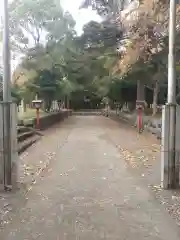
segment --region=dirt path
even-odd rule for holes
[[[27,196],[27,201],[22,205],[20,211],[12,219],[11,223],[7,224],[0,232],[0,239],[5,240],[30,240],[34,239],[47,240],[97,240],[101,239],[116,240],[132,240],[136,239],[161,240],[180,240],[180,234],[179,229],[169,215],[153,196],[145,185],[129,171],[123,153],[116,148],[109,135],[109,129],[114,127],[114,123],[110,120],[106,120],[102,117],[84,116],[80,117],[73,117],[70,124],[71,132],[63,146],[56,147],[56,153],[53,161],[47,171],[43,173],[37,182]],[[56,130],[56,139],[61,138],[61,132]],[[49,147],[51,146],[51,142],[49,142]],[[46,151],[48,150],[48,146],[46,146]],[[44,157],[39,155],[39,158]]]

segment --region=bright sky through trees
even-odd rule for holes
[[[90,9],[81,9],[80,11],[79,6],[81,5],[82,1],[83,0],[60,0],[61,6],[63,7],[64,11],[67,11],[71,13],[76,22],[76,30],[78,35],[80,35],[82,32],[83,25],[87,23],[92,20],[99,21],[100,21],[100,17],[96,14],[96,12]],[[4,1],[0,0],[0,18],[2,17],[3,13],[3,2]],[[12,64],[13,65],[12,68],[14,69],[18,62],[17,58],[15,61],[13,59]],[[0,47],[0,55],[1,57],[2,55],[2,44]],[[2,58],[0,57],[0,66],[2,63]],[[14,0],[8,0],[10,2]]]
[[[83,0],[60,0],[61,4],[65,11],[69,11],[73,16],[76,22],[76,29],[79,35],[82,31],[82,29],[83,25],[87,23],[92,20],[96,21],[100,21],[100,17],[95,13],[97,12],[90,10],[92,9],[83,9],[79,10],[79,6],[81,5],[82,1]]]
[[[79,35],[80,33],[81,35],[83,25],[87,23],[92,20],[99,21],[100,21],[100,17],[95,13],[97,12],[90,10],[92,9],[83,9],[79,10],[79,6],[81,5],[82,1],[83,0],[60,0],[61,4],[65,11],[69,11],[72,15],[76,22],[76,29]],[[4,1],[0,0],[0,16],[2,16],[3,12],[3,2]],[[9,0],[10,3],[13,0]]]

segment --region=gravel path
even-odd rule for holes
[[[136,239],[141,240],[180,240],[180,233],[179,229],[169,215],[151,194],[151,193],[128,169],[124,156],[115,146],[109,138],[109,134],[107,130],[113,122],[102,117],[84,116],[80,117],[72,117],[71,124],[71,132],[63,146],[57,148],[55,157],[52,162],[47,171],[43,173],[28,195],[28,199],[19,212],[6,227],[0,231],[0,239],[5,240],[30,240],[34,239],[47,240],[98,240],[102,239],[117,240],[132,240]],[[56,130],[56,137],[61,138],[61,131]]]
[[[26,198],[25,194],[30,190],[38,177],[44,169],[46,169],[56,156],[57,148],[63,146],[67,139],[73,125],[72,123],[73,119],[69,118],[59,124],[55,125],[49,129],[43,131],[43,136],[40,141],[28,148],[27,151],[20,155],[19,162],[19,175],[21,186],[20,191],[8,193],[0,192],[0,229],[9,221],[9,216],[11,212],[15,213],[18,205],[22,205]],[[21,198],[18,197],[21,196]]]

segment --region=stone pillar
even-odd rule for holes
[[[17,113],[17,108],[16,104],[12,103],[11,108],[11,138],[12,154],[11,152],[12,160],[12,186],[13,190],[17,190],[15,189],[19,188],[20,179],[20,175],[19,170],[20,172],[19,166],[20,168],[19,163],[18,147],[17,134],[17,118],[18,120]]]
[[[15,103],[8,103],[11,105],[10,108],[10,120],[11,126],[10,130],[11,148],[11,155],[10,153],[11,159],[11,169],[12,189],[17,189],[19,181],[19,160],[18,153],[17,134],[17,107]],[[0,186],[1,190],[4,190],[4,186],[6,177],[5,166],[5,161],[7,160],[6,155],[7,154],[4,150],[4,138],[6,137],[4,131],[4,103],[1,103],[0,106],[0,129],[1,133],[0,138]]]
[[[3,134],[2,134],[0,136],[0,189],[1,191],[4,190],[4,177],[5,179],[4,172],[4,163],[3,148]],[[3,128],[4,130],[3,123],[3,108],[1,104],[0,107],[0,129],[1,133],[4,133],[2,132],[4,131]]]
[[[175,149],[170,149],[169,137],[170,133],[170,123],[171,125],[170,114],[171,106],[169,105],[165,105],[164,107],[163,105],[162,116],[162,132],[161,153],[161,187],[165,189],[176,188],[180,187],[179,186],[179,173],[180,153],[180,106],[176,105],[176,123],[177,123],[175,127],[176,129],[175,142]],[[173,162],[171,162],[172,160],[171,155],[174,154],[174,158]]]

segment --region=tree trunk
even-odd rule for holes
[[[50,99],[46,99],[45,102],[45,110],[46,112],[50,112],[52,104],[52,100]]]
[[[159,85],[158,81],[155,81],[153,92],[153,104],[152,108],[153,106],[153,110],[152,114],[153,116],[157,114],[158,108],[157,109],[158,103],[158,97],[159,89]]]
[[[26,112],[27,109],[26,104],[26,103],[23,99],[23,112]]]
[[[64,99],[64,108],[67,109],[67,96],[65,96]]]
[[[141,102],[145,101],[145,90],[144,83],[140,80],[138,80],[137,83],[137,101],[143,101]]]
[[[69,96],[67,96],[67,109],[69,109]]]

